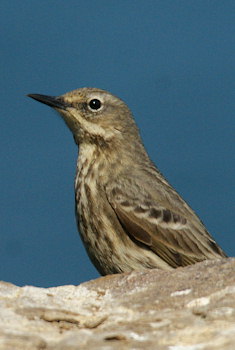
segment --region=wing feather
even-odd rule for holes
[[[183,266],[188,265],[203,260],[217,258],[222,256],[226,256],[206,230],[202,223],[189,207],[187,214],[187,204],[182,200],[187,215],[183,215],[179,210],[177,212],[168,207],[164,207],[158,203],[151,197],[146,198],[134,195],[128,191],[124,193],[118,188],[113,188],[107,195],[108,199],[120,222],[126,233],[135,241],[147,246],[172,267]]]

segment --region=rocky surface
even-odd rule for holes
[[[76,286],[64,286],[46,289],[29,286],[19,287],[4,282],[0,282],[0,349],[9,350],[20,349],[29,350],[40,349],[59,350],[88,349],[100,349],[109,350],[114,349],[205,350],[216,349],[235,350],[235,258],[230,258],[218,261],[208,261],[184,268],[179,268],[170,272],[155,270],[108,276]]]

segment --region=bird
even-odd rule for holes
[[[138,127],[130,110],[123,100],[108,92],[97,88],[80,88],[58,96],[35,94],[29,94],[28,96],[51,107],[59,113],[73,134],[74,140],[78,147],[78,156],[75,180],[75,212],[79,233],[90,259],[100,274],[104,275],[150,269],[171,270],[178,267],[182,267],[206,260],[220,259],[228,257],[209,233],[200,219],[191,208],[168,182],[151,160],[143,144]]]

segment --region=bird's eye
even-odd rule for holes
[[[98,99],[93,99],[89,101],[89,105],[90,109],[94,110],[98,110],[100,109],[102,105],[100,100]]]

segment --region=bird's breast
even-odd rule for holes
[[[93,249],[106,230],[104,230],[104,214],[103,216],[105,201],[106,200],[102,182],[103,165],[103,157],[93,145],[87,145],[86,147],[80,148],[79,153],[75,183],[75,196],[76,208],[75,208],[78,226],[80,234],[86,247]]]

